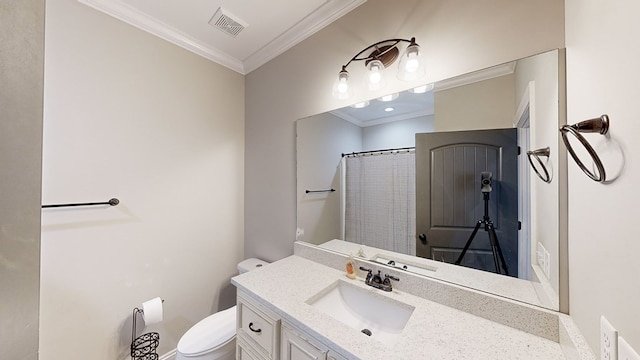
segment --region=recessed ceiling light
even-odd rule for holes
[[[394,108],[392,107],[388,107],[384,109],[385,112],[389,112],[394,111]]]

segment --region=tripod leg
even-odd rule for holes
[[[494,262],[495,272],[500,275],[500,267],[498,259],[496,244],[496,240],[497,240],[492,234],[489,227],[487,227],[488,234]]]
[[[496,273],[500,273],[498,264],[498,260],[496,256],[496,251],[499,256],[501,263],[505,273],[505,275],[509,275],[508,268],[499,244],[499,243],[493,224],[490,222],[488,225],[488,231],[494,257],[494,260],[496,268]]]
[[[461,253],[458,258],[455,262],[454,264],[459,266],[468,249],[478,230],[483,222],[481,219],[476,225],[473,231],[465,245]]]

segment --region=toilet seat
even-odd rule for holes
[[[190,357],[198,356],[210,352],[226,345],[235,339],[236,331],[236,305],[226,310],[215,313],[200,321],[187,331],[180,340],[177,346],[178,353]]]
[[[189,353],[185,354],[178,351],[178,354],[183,358],[191,358],[198,359],[202,356],[220,351],[220,354],[223,355],[235,350],[235,336],[230,339],[216,347],[212,349],[208,349],[197,353]]]

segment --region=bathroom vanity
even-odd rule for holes
[[[238,292],[238,324],[236,344],[237,359],[261,360],[266,359],[316,359],[339,360],[346,359],[304,331],[299,329],[294,325],[283,319],[273,311],[270,306],[261,305],[261,300],[253,299],[246,292]]]
[[[593,359],[593,355],[567,315],[454,285],[366,263],[358,265],[398,277],[399,281],[393,283],[393,291],[387,292],[366,285],[364,279],[366,272],[359,271],[356,280],[347,278],[343,269],[346,258],[341,254],[296,244],[295,254],[256,271],[234,277],[231,282],[238,288],[237,359],[372,359]]]

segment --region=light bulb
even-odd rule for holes
[[[369,76],[369,82],[372,84],[379,84],[382,78],[380,72],[376,70],[375,70],[371,72]]]
[[[414,42],[413,38],[411,44],[407,48],[400,59],[398,75],[398,78],[405,81],[410,81],[418,79],[425,75],[425,69],[424,62],[421,55],[419,46]]]
[[[419,66],[419,61],[414,57],[416,56],[410,56],[406,63],[405,68],[406,71],[412,73],[418,70]]]
[[[385,68],[381,61],[376,59],[369,62],[367,65],[368,72],[367,73],[367,85],[369,90],[377,90],[383,88],[386,84],[383,77],[381,72]]]
[[[346,93],[348,89],[348,85],[346,81],[347,80],[340,79],[336,90],[340,93]]]
[[[352,90],[348,83],[349,76],[344,66],[339,74],[338,78],[333,86],[332,95],[335,98],[341,100],[350,98],[352,94]]]

